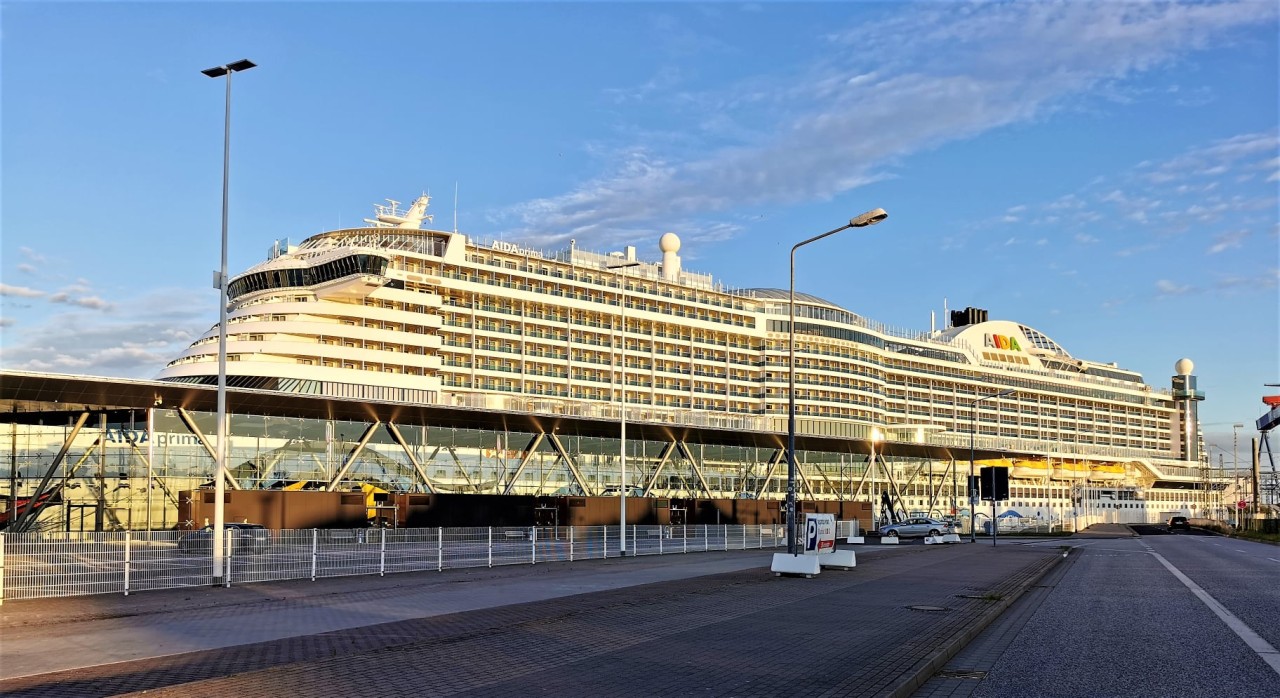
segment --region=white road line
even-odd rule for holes
[[[1280,562],[1280,559],[1274,558],[1266,558],[1269,560],[1277,562]]]
[[[1212,611],[1278,674],[1280,674],[1280,652],[1261,637],[1204,590],[1158,553],[1152,552],[1153,556],[1207,606]]]

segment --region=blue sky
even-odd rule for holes
[[[219,253],[224,82],[203,77],[199,70],[246,57],[260,64],[233,82],[230,267],[233,274],[261,260],[272,241],[357,223],[386,197],[406,201],[429,189],[437,228],[452,228],[456,185],[460,231],[551,250],[568,244],[605,252],[630,244],[655,261],[662,232],[679,234],[686,269],[710,273],[730,287],[787,286],[789,247],[876,206],[891,212],[886,223],[824,240],[799,252],[796,285],[872,319],[915,331],[929,329],[930,313],[972,305],[1037,328],[1076,356],[1138,370],[1155,386],[1167,388],[1175,360],[1190,357],[1208,398],[1201,409],[1208,437],[1229,453],[1232,422],[1246,444],[1268,383],[1280,382],[1278,269],[1280,265],[1277,2],[1150,3],[1065,2],[940,3],[4,3],[0,48],[0,362],[5,368],[148,378],[218,317],[211,279]]]

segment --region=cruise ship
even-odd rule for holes
[[[682,267],[678,235],[661,234],[654,259],[642,259],[633,247],[607,254],[569,247],[550,252],[428,227],[430,198],[424,194],[403,210],[391,199],[360,227],[323,232],[294,245],[285,239],[273,243],[265,261],[228,280],[227,385],[232,389],[381,403],[457,407],[485,413],[548,415],[771,436],[773,445],[788,429],[790,382],[794,377],[796,432],[814,446],[796,455],[805,499],[887,499],[897,509],[947,516],[967,512],[968,475],[973,466],[1005,466],[1011,477],[1011,499],[1000,506],[1023,517],[1093,516],[1112,521],[1158,521],[1173,513],[1201,516],[1222,504],[1222,485],[1209,479],[1197,415],[1198,392],[1191,360],[1176,360],[1170,388],[1152,387],[1134,370],[1074,356],[1044,331],[973,308],[943,313],[946,327],[915,331],[890,327],[816,296],[777,289],[731,287]],[[558,450],[562,475],[529,479],[526,464],[538,441],[498,430],[441,456],[439,447],[419,460],[388,452],[369,464],[389,490],[504,494],[607,494],[630,482],[645,496],[785,497],[785,452],[779,447],[696,455],[680,438],[635,449],[622,479],[615,439]],[[217,385],[219,328],[215,325],[160,371],[160,382]],[[284,474],[288,460],[305,472],[307,459],[294,457],[269,468],[241,468],[238,487],[266,487],[317,477],[303,472]],[[672,458],[689,462],[688,477],[671,478]]]

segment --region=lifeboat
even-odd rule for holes
[[[1064,462],[1054,463],[1052,470],[1052,478],[1059,480],[1073,480],[1082,479],[1091,473],[1087,465],[1080,463]]]
[[[1032,459],[1017,459],[1013,461],[1010,475],[1015,478],[1041,480],[1050,474],[1051,470],[1048,463],[1044,460]]]
[[[974,461],[976,467],[1003,467],[1008,468],[1012,466],[1012,461],[1007,458],[999,458],[995,459],[981,459]]]
[[[1123,465],[1119,464],[1092,464],[1089,468],[1089,476],[1091,480],[1100,481],[1112,481],[1123,480],[1125,476],[1125,470]]]

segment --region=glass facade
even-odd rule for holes
[[[432,426],[236,414],[229,416],[228,472],[241,489],[326,489],[400,492],[543,495],[616,494],[621,484],[619,440],[607,437]],[[215,467],[211,450],[216,432],[216,414],[160,408],[91,415],[77,433],[74,426],[81,413],[64,412],[65,422],[56,425],[6,424],[0,443],[0,491],[29,497],[47,475],[46,490],[61,483],[64,506],[42,518],[39,527],[76,530],[163,529],[176,527],[180,492],[212,486]],[[631,438],[627,442],[628,491],[662,498],[785,498],[787,469],[783,451],[777,448]],[[879,501],[880,492],[897,490],[906,508],[950,514],[953,500],[963,509],[965,468],[920,458],[880,458],[881,467],[869,469],[867,454],[799,451],[797,490],[801,499]],[[65,444],[67,453],[50,472]]]

